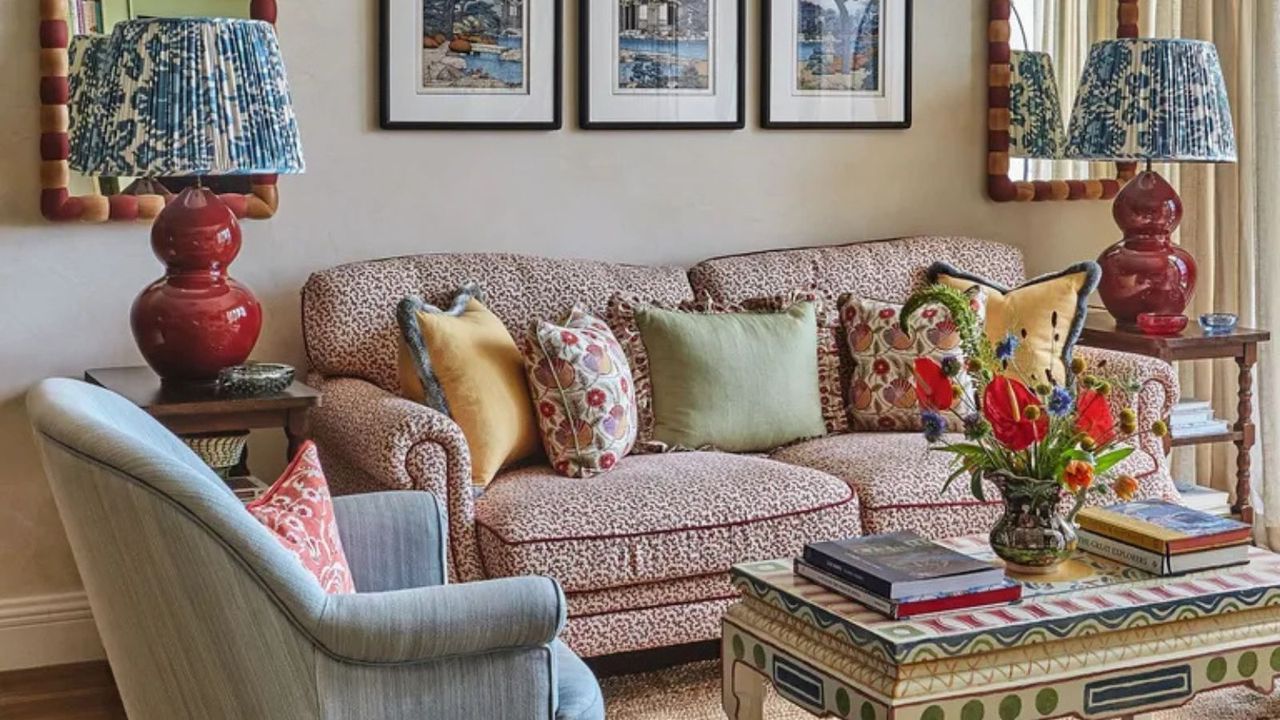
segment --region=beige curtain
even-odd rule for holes
[[[1239,313],[1241,325],[1271,327],[1280,313],[1280,210],[1273,206],[1280,188],[1280,29],[1280,0],[1144,0],[1142,7],[1142,35],[1187,37],[1214,41],[1221,56],[1235,118],[1240,161],[1236,164],[1162,166],[1157,168],[1179,186],[1186,208],[1179,241],[1198,258],[1198,290],[1189,315],[1213,310]],[[1258,441],[1253,456],[1253,501],[1258,510],[1259,537],[1274,549],[1280,549],[1280,419],[1267,410],[1275,408],[1280,385],[1280,352],[1272,344],[1264,345],[1255,376],[1254,420],[1258,427]],[[1182,363],[1180,370],[1184,397],[1211,400],[1220,417],[1234,418],[1238,371],[1233,362]],[[1174,456],[1175,475],[1233,493],[1235,489],[1235,450],[1227,445],[1180,449]]]

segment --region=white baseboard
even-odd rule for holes
[[[7,599],[0,599],[0,671],[14,670],[105,659],[104,653],[85,592],[59,594]]]

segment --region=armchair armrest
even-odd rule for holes
[[[445,584],[447,572],[446,540],[447,527],[441,503],[430,493],[405,491],[340,496],[333,499],[339,532],[357,590],[364,593],[396,590]]]
[[[448,519],[448,556],[451,578],[461,581],[483,578],[475,542],[474,513],[469,447],[459,427],[448,417],[425,406],[400,397],[366,381],[352,378],[329,378],[313,375],[308,381],[324,394],[324,404],[311,412],[311,432],[323,459],[337,456],[337,466],[349,466],[371,479],[378,490],[425,490],[435,495],[444,506]],[[337,483],[340,492],[370,489],[366,487],[346,488]]]
[[[483,653],[496,650],[533,647],[551,644],[562,629],[566,619],[566,602],[561,588],[552,578],[527,576],[378,593],[361,593],[329,596],[313,631],[317,640],[330,654],[347,661],[362,663],[407,663],[443,657]]]
[[[1140,431],[1134,454],[1116,469],[1131,474],[1139,480],[1141,497],[1156,497],[1177,500],[1179,496],[1171,478],[1165,442],[1148,431],[1156,420],[1167,420],[1179,398],[1179,380],[1173,365],[1159,359],[1135,354],[1089,347],[1077,346],[1074,354],[1087,362],[1091,373],[1111,381],[1114,389],[1110,402],[1114,413],[1125,407],[1131,407],[1137,412]]]

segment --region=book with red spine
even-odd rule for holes
[[[998,584],[977,588],[969,591],[916,596],[892,600],[875,594],[863,588],[848,582],[801,559],[795,559],[794,564],[795,573],[813,583],[856,602],[896,620],[929,614],[1010,604],[1021,599],[1022,587],[1020,583],[1007,578]]]

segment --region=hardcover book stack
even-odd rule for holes
[[[1099,508],[1087,508],[1078,515],[1080,549],[1155,574],[1165,576],[1246,563],[1252,530],[1249,525],[1164,501],[1146,500]]]
[[[809,544],[804,548],[803,557],[795,560],[795,573],[805,579],[895,619],[901,619],[924,614],[1013,603],[1021,598],[1022,585],[1005,577],[1003,569],[929,541],[912,532],[904,532]]]
[[[1171,437],[1175,439],[1201,437],[1226,433],[1231,429],[1228,421],[1216,418],[1213,409],[1208,401],[1192,400],[1183,400],[1175,406],[1169,418],[1169,428]]]

